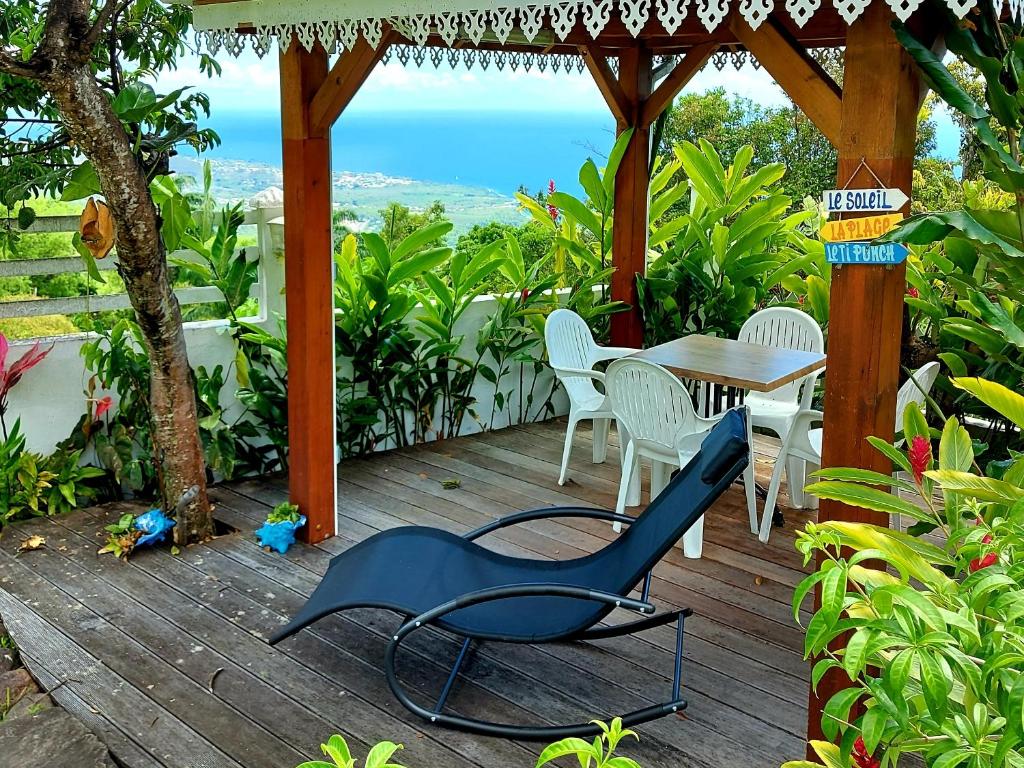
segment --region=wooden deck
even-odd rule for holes
[[[11,527],[0,542],[0,610],[29,667],[60,702],[98,732],[121,762],[128,766],[286,768],[318,755],[318,746],[330,733],[342,732],[362,755],[367,745],[387,738],[406,745],[399,761],[414,768],[531,768],[541,746],[463,734],[431,727],[413,717],[392,698],[380,669],[386,638],[397,624],[395,615],[365,610],[328,618],[274,650],[264,639],[302,605],[332,555],[384,528],[413,523],[463,531],[513,511],[554,504],[612,505],[617,484],[617,448],[611,448],[606,465],[590,464],[590,432],[578,433],[570,484],[559,488],[556,479],[564,422],[554,421],[348,461],[340,469],[339,536],[318,547],[296,546],[284,557],[259,550],[251,534],[272,505],[286,498],[284,480],[244,482],[213,490],[219,518],[240,531],[172,556],[167,550],[140,553],[127,564],[96,554],[101,526],[125,510],[117,505]],[[639,727],[641,742],[623,748],[646,768],[743,768],[775,766],[804,754],[808,668],[799,655],[803,636],[793,620],[788,600],[804,569],[793,547],[793,529],[807,518],[792,511],[765,547],[748,530],[741,489],[735,487],[708,514],[704,559],[688,562],[677,547],[657,569],[652,596],[660,606],[691,606],[696,614],[687,624],[684,681],[689,708],[684,714]],[[472,658],[449,703],[457,711],[496,720],[563,722],[613,714],[664,699],[670,685],[674,631],[664,627],[633,638],[560,646],[483,645]],[[608,525],[592,521],[544,522],[513,527],[483,540],[504,553],[550,558],[572,557],[601,547],[614,535]],[[434,700],[457,650],[455,640],[434,631],[412,636],[401,672],[411,688]],[[45,548],[17,556],[19,541],[36,532],[46,537]],[[458,479],[462,487],[445,489],[441,480]],[[762,478],[771,469],[767,459],[757,464]]]

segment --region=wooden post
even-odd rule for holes
[[[650,169],[650,126],[643,121],[644,106],[653,89],[653,59],[649,50],[639,47],[621,50],[618,82],[625,101],[625,120],[619,119],[617,127],[619,134],[631,127],[634,131],[615,180],[615,206],[612,254],[616,270],[611,279],[611,299],[627,302],[631,307],[629,311],[613,315],[611,319],[611,341],[613,345],[639,347],[643,344],[643,326],[636,283],[636,274],[645,272],[647,251]]]
[[[823,467],[859,467],[889,474],[891,463],[866,442],[868,435],[891,441],[894,432],[906,274],[905,267],[850,265],[833,269],[826,380]],[[878,186],[876,179],[862,166],[862,160],[885,186],[901,188],[910,196],[921,84],[915,65],[899,44],[891,28],[893,14],[884,3],[873,3],[850,28],[847,42],[839,155],[838,185],[860,188]],[[838,691],[849,686],[850,680],[842,673],[827,675],[810,698],[808,733],[811,739],[823,739],[820,726],[822,706]],[[818,521],[845,520],[888,526],[888,515],[822,500]]]
[[[289,407],[290,496],[309,520],[300,534],[312,544],[336,534],[335,371],[332,261],[332,219],[330,142],[329,127],[312,129],[311,108],[315,94],[328,75],[328,54],[319,45],[309,53],[296,40],[280,58],[284,186],[286,295],[287,313]]]

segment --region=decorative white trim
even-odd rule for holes
[[[659,24],[669,35],[678,32],[693,2],[697,17],[709,32],[718,28],[734,7],[754,30],[772,14],[787,14],[803,28],[824,5],[823,0],[239,0],[235,2],[206,4],[193,7],[194,26],[211,52],[224,49],[235,55],[246,46],[246,35],[234,34],[242,24],[257,29],[252,49],[266,54],[276,37],[278,46],[285,51],[295,37],[306,50],[321,42],[328,49],[350,50],[360,34],[373,49],[379,46],[385,22],[417,45],[424,45],[433,34],[450,47],[468,41],[478,46],[485,38],[504,44],[519,33],[531,43],[547,28],[562,42],[579,23],[595,39],[616,15],[634,37],[651,24]],[[920,9],[924,0],[827,0],[848,24],[854,22],[872,2],[886,2],[903,21]],[[963,17],[975,7],[979,0],[943,0],[956,15]],[[1024,0],[1008,0],[1011,12],[1018,18],[1024,17]],[[994,0],[1001,9],[1007,0]]]

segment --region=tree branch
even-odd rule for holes
[[[93,25],[81,43],[83,50],[91,53],[103,33],[103,29],[118,10],[119,0],[107,0],[98,15]]]
[[[0,51],[0,73],[35,80],[40,79],[41,73],[37,67],[32,61],[26,62],[22,62],[17,60],[4,51]]]

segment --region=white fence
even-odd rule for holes
[[[20,417],[30,450],[47,454],[70,433],[87,407],[85,387],[89,374],[80,355],[82,344],[94,337],[90,334],[76,334],[44,340],[54,347],[48,357],[28,374],[10,394],[8,424]],[[283,233],[283,210],[272,203],[247,212],[245,223],[257,227],[259,278],[252,291],[259,304],[259,316],[250,320],[276,333],[278,315],[285,317]],[[126,308],[130,305],[126,294],[0,302],[0,318],[95,312]],[[205,366],[210,370],[219,364],[229,369],[234,359],[234,346],[227,332],[227,321],[186,322],[185,329],[189,358],[193,367]],[[44,258],[28,260],[0,261],[0,277],[48,275],[83,272],[80,258]],[[457,332],[466,337],[464,355],[471,356],[479,329],[496,310],[495,300],[489,296],[480,297],[459,321]],[[75,232],[78,224],[77,217],[40,217],[27,232]],[[182,304],[201,304],[223,300],[216,287],[181,288],[175,292]],[[472,393],[478,400],[476,410],[483,415],[490,415],[494,386],[479,376]],[[222,395],[228,418],[242,408],[233,398],[230,382]],[[488,426],[501,427],[509,424],[509,414],[518,412],[515,404],[501,410],[501,416]],[[35,340],[11,342],[10,360],[19,357]],[[462,433],[479,432],[481,425],[467,416]],[[559,414],[568,408],[561,391],[554,402]],[[111,258],[98,263],[101,269],[114,270],[117,264]],[[537,392],[546,392],[550,379],[538,383]],[[348,360],[337,360],[343,372],[349,366]],[[96,397],[115,393],[97,392]]]

